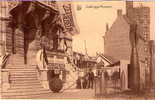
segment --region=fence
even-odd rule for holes
[[[102,69],[98,70],[98,75],[95,79],[95,96],[107,95],[108,94],[119,93],[121,90],[121,77],[119,68],[116,68],[113,72],[112,71],[110,76],[107,70],[108,69]]]

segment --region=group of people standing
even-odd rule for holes
[[[94,73],[91,68],[90,70],[89,68],[89,72],[87,73],[83,76],[78,78],[77,83],[77,88],[82,89],[89,89],[89,88],[93,89],[94,85],[94,81],[95,77]]]

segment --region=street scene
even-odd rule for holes
[[[95,100],[155,100],[155,30],[154,28],[155,24],[155,2],[151,2],[126,0],[115,1],[111,0],[107,1],[78,1],[36,0],[15,0],[9,1],[5,0],[0,2],[0,95],[1,99],[66,99],[88,100],[86,99]]]

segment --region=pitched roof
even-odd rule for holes
[[[119,61],[119,59],[115,59],[112,57],[108,55],[104,54],[96,54],[101,57],[111,64],[115,63]]]
[[[112,29],[115,24],[116,22],[117,24],[117,19],[120,17],[130,26],[133,22],[134,21],[129,20],[129,18],[125,15],[121,15],[121,16],[117,16],[117,17],[109,29],[109,30],[106,31],[107,34],[111,29]]]
[[[123,17],[128,24],[132,23],[131,22],[127,16],[125,15],[123,15]]]

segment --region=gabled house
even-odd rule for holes
[[[106,30],[104,38],[104,55],[107,55],[113,58],[113,59],[122,60],[126,60],[130,61],[131,57],[131,44],[132,40],[131,35],[135,32],[138,37],[138,39],[137,48],[140,67],[140,80],[141,88],[147,88],[148,85],[149,87],[149,76],[150,74],[148,70],[150,70],[150,64],[149,59],[150,54],[149,51],[149,47],[148,43],[150,39],[150,9],[151,8],[142,6],[134,7],[134,5],[133,1],[126,1],[126,14],[122,14],[122,10],[117,10],[117,17],[116,19],[110,28],[106,24]],[[133,24],[137,25],[136,26],[136,28],[132,30]],[[133,70],[132,69],[130,73],[132,77],[133,71]],[[129,68],[131,68],[130,66]]]

